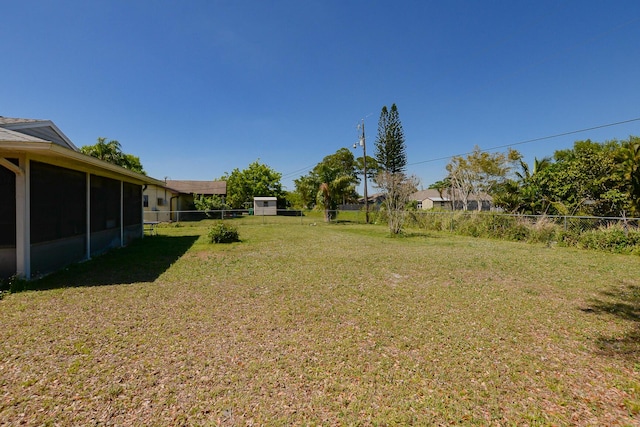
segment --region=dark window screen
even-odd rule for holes
[[[124,220],[124,225],[127,226],[134,225],[142,223],[142,186],[124,182],[123,187],[123,198]]]
[[[16,178],[14,173],[0,165],[0,246],[15,246],[16,240]],[[13,163],[18,164],[17,160],[13,159],[6,159]]]
[[[91,232],[95,232],[105,230],[117,228],[120,226],[120,181],[98,176],[91,175]]]
[[[32,161],[30,165],[30,182],[31,242],[36,243],[64,238],[84,234],[86,230],[86,177],[85,173],[38,162]]]

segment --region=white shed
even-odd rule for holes
[[[254,197],[254,215],[258,215],[265,216],[271,215],[273,216],[277,215],[277,197]]]

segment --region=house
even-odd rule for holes
[[[266,216],[270,216],[277,215],[277,197],[254,197],[254,215]]]
[[[171,205],[179,195],[177,191],[169,188],[165,185],[147,185],[143,187],[143,199],[144,221],[164,222],[169,222],[173,220],[176,213],[172,212]]]
[[[417,201],[417,209],[429,210],[430,209],[435,209],[452,210],[452,202],[450,198],[446,196],[446,194],[441,195],[437,190],[433,189],[429,189],[425,190],[422,190],[412,194],[410,200]]]
[[[224,198],[226,195],[226,181],[207,181],[185,180],[166,180],[160,185],[149,185],[144,188],[143,197],[143,201],[145,220],[165,222],[195,219],[202,219],[202,214],[193,211],[197,210],[195,209],[193,197],[194,194],[209,196],[215,195]]]
[[[458,192],[451,189],[446,189],[440,194],[436,189],[428,189],[416,192],[411,195],[410,200],[417,201],[417,208],[425,210],[433,209],[452,210],[465,210],[464,198]],[[482,211],[488,211],[493,209],[492,198],[489,194],[482,193],[478,196],[471,194],[466,197],[466,210],[470,211],[474,211],[478,210],[478,205],[480,205]]]
[[[27,279],[53,271],[71,263],[88,259],[111,248],[124,246],[143,235],[142,189],[144,185],[163,185],[160,181],[80,153],[77,147],[49,120],[10,118],[0,116],[0,247],[0,279],[16,275]]]
[[[368,204],[371,210],[372,209],[379,209],[379,208],[386,200],[386,193],[384,193],[380,192],[380,193],[369,194],[367,198]],[[358,203],[362,205],[364,205],[364,197],[358,199]]]

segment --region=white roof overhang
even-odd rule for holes
[[[30,137],[30,141],[21,140],[15,141],[8,141],[3,138],[7,135],[0,134],[0,158],[10,158],[19,155],[29,155],[29,159],[48,162],[59,166],[134,183],[141,184],[151,184],[163,186],[164,182],[107,162],[58,145],[53,143]]]

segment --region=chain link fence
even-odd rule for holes
[[[404,230],[415,230],[448,232],[467,236],[496,238],[517,241],[524,241],[599,249],[616,252],[625,252],[640,253],[640,218],[539,215],[515,215],[493,212],[461,211],[414,211],[404,211]],[[368,220],[364,210],[335,210],[326,212],[321,210],[277,210],[276,215],[254,215],[253,210],[235,210],[193,211],[144,211],[145,230],[153,234],[158,226],[165,224],[179,225],[183,223],[207,220],[237,221],[239,225],[307,225],[311,226],[342,223],[361,224],[365,223],[387,225],[387,220],[384,211],[376,210],[369,211]]]
[[[449,212],[431,212],[407,211],[406,225],[427,229],[446,231],[460,231],[460,227],[465,227],[470,223],[484,223],[490,228],[497,229],[519,225],[531,228],[543,228],[551,226],[564,232],[581,233],[588,231],[614,227],[621,227],[622,229],[637,230],[640,224],[640,218],[610,217],[571,216],[543,215],[515,215],[502,213],[461,211]]]
[[[587,231],[615,227],[637,231],[640,227],[640,218],[572,216],[542,215],[516,215],[492,212],[458,211],[405,211],[405,223],[407,227],[432,230],[458,232],[463,230],[471,224],[485,224],[486,228],[498,231],[507,227],[524,226],[531,228],[543,228],[552,226],[557,230],[574,233],[582,233]],[[326,212],[322,210],[303,210],[277,209],[277,215],[253,215],[252,210],[241,209],[204,211],[193,210],[175,211],[144,211],[144,221],[162,223],[198,221],[208,219],[224,220],[253,217],[255,221],[265,223],[303,224],[325,222],[325,214],[329,218],[328,222],[337,223],[345,222],[363,224],[367,221],[364,210],[333,210]],[[387,223],[383,212],[371,210],[369,214],[369,223]]]

